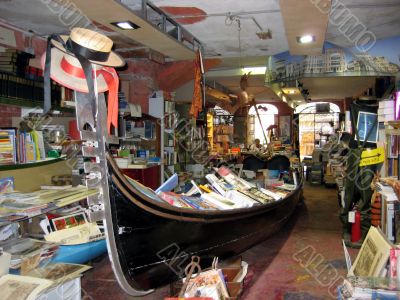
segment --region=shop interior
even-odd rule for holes
[[[254,0],[243,3],[232,1],[215,2],[163,0],[73,0],[69,1],[11,0],[0,2],[0,291],[0,299],[71,299],[204,299],[208,300],[299,299],[400,299],[400,138],[400,3],[393,1],[332,1]]]

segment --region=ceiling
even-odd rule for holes
[[[232,70],[244,66],[266,66],[267,57],[289,50],[296,54],[294,38],[306,30],[315,30],[319,43],[330,42],[342,47],[352,46],[351,42],[341,33],[332,18],[310,7],[311,3],[326,2],[328,6],[340,4],[340,8],[335,10],[336,14],[341,11],[349,12],[370,30],[379,39],[400,35],[399,0],[343,0],[331,2],[330,0],[313,1],[305,0],[251,0],[243,1],[231,0],[215,1],[193,0],[153,0],[152,3],[166,12],[171,18],[179,23],[203,44],[205,58],[218,57],[222,59],[222,63],[207,75],[210,80],[214,80],[235,92],[239,90],[240,72],[232,74]],[[48,1],[38,0],[2,0],[0,4],[0,20],[6,23],[41,36],[45,36],[51,33],[59,33],[68,32],[68,23],[65,17],[70,13],[77,13],[72,4],[76,4],[82,15],[87,16],[99,26],[106,15],[108,22],[111,17],[120,14],[128,17],[130,13],[118,12],[112,6],[87,4],[94,1],[73,0],[69,1],[55,0],[46,5]],[[116,43],[116,48],[127,57],[138,57],[138,51],[146,52],[150,47],[177,60],[179,56],[174,57],[175,49],[164,49],[159,45],[169,44],[168,39],[161,43],[160,37],[151,32],[141,35],[129,35],[121,31],[111,29],[105,22],[101,27]],[[338,85],[331,80],[333,88],[321,80],[313,78],[306,84],[313,99],[329,98],[340,99],[344,96],[354,96],[353,92]],[[252,75],[249,80],[249,93],[255,95],[256,101],[280,101],[270,88],[264,86],[264,75]],[[142,0],[121,0],[122,4],[137,10]],[[365,80],[356,84],[358,91],[368,87],[369,81]],[[270,32],[272,39],[261,39],[258,35]],[[314,53],[315,49],[302,49],[302,54]],[[87,20],[83,17],[76,25],[84,26]],[[68,3],[67,8],[63,7],[60,3]],[[120,2],[102,0],[102,2]]]

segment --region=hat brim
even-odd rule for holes
[[[103,62],[98,61],[90,60],[93,64],[95,64],[112,67],[121,67],[125,65],[125,61],[119,55],[112,51],[111,51],[107,61],[101,61]],[[59,42],[55,40],[51,40],[51,42],[55,47],[64,52],[69,54],[70,55],[74,56],[74,54],[69,51]],[[65,41],[63,42],[67,42],[67,41],[69,37],[70,36],[64,35],[59,36]]]
[[[76,91],[81,92],[88,93],[88,88],[87,83],[85,78],[81,78],[73,76],[62,69],[61,65],[61,61],[65,55],[69,55],[68,53],[60,51],[56,48],[52,48],[51,57],[50,77],[55,81],[63,86]],[[101,72],[96,78],[98,92],[106,92],[109,88]],[[44,70],[46,53],[44,53],[41,59],[41,63]]]

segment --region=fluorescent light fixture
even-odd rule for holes
[[[140,28],[140,26],[139,26],[134,23],[130,21],[121,21],[119,22],[112,22],[111,24],[121,29],[126,30],[132,30]]]
[[[265,74],[266,70],[266,66],[262,66],[264,67],[243,67],[242,70],[243,73],[247,73],[251,72],[252,75],[261,75]]]
[[[315,41],[315,36],[311,35],[303,35],[305,36],[297,37],[297,42],[301,44],[305,44],[310,43]]]

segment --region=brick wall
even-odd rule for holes
[[[21,115],[21,108],[19,107],[7,105],[0,105],[0,127],[11,127],[12,125],[12,117],[20,117]]]

